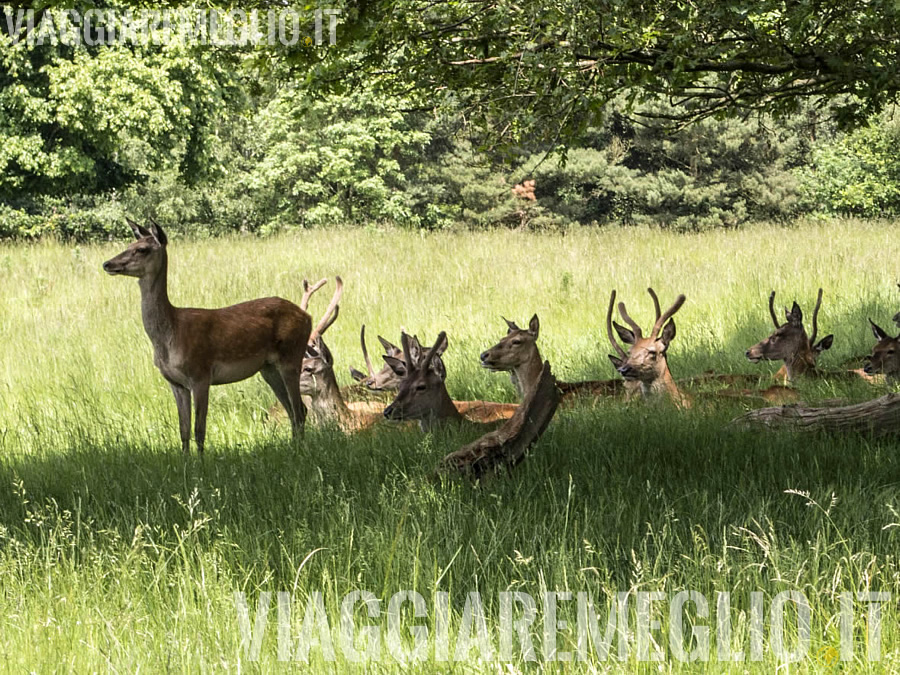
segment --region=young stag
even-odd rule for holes
[[[416,339],[403,332],[401,341],[404,355],[403,361],[385,355],[385,362],[396,371],[402,379],[394,402],[384,410],[384,417],[393,420],[417,420],[424,431],[446,422],[457,422],[489,423],[508,419],[514,415],[518,405],[480,401],[455,401],[450,398],[445,385],[446,371],[440,356],[447,347],[448,341],[445,333],[441,332],[432,348],[423,355]]]
[[[167,294],[167,237],[162,228],[153,222],[146,228],[128,220],[136,239],[125,251],[102,264],[108,274],[136,277],[139,281],[143,326],[154,348],[154,363],[171,386],[177,406],[183,452],[190,452],[191,397],[196,415],[194,432],[198,453],[203,454],[210,386],[235,382],[260,373],[289,414],[295,439],[301,435],[306,415],[299,391],[299,380],[304,352],[311,329],[311,318],[302,308],[284,299],[273,297],[254,300],[218,309],[181,308],[172,305]]]
[[[332,354],[324,341],[324,333],[337,320],[343,287],[341,279],[337,276],[337,286],[331,303],[311,336],[311,341],[307,348],[300,379],[300,393],[310,398],[310,411],[316,424],[320,426],[335,424],[345,432],[356,431],[370,427],[382,418],[381,411],[384,406],[378,406],[373,410],[366,402],[362,405],[347,404],[343,398],[334,373],[334,362]]]
[[[379,372],[375,372],[368,354],[365,336],[365,324],[361,328],[360,338],[363,355],[367,369],[368,375],[350,367],[351,378],[364,385],[369,389],[375,391],[397,391],[403,375],[398,375],[393,368],[386,363]],[[384,338],[379,334],[378,338],[384,349],[384,356],[393,358],[402,363],[400,366],[405,375],[405,363],[402,350]]]
[[[667,350],[676,333],[675,321],[671,318],[681,307],[687,298],[680,294],[670,308],[661,313],[657,295],[652,288],[647,288],[655,307],[656,320],[648,338],[644,337],[640,326],[631,318],[622,302],[618,303],[618,310],[623,320],[630,326],[630,330],[611,320],[617,291],[612,290],[607,315],[607,335],[618,356],[609,355],[610,360],[627,383],[631,383],[630,395],[639,387],[642,396],[666,395],[679,406],[688,407],[690,403],[689,399],[679,391],[667,364]],[[612,333],[613,328],[624,343],[631,346],[627,353],[616,341]]]
[[[529,322],[527,330],[520,328],[515,322],[504,319],[508,328],[507,334],[495,345],[480,355],[480,362],[482,367],[495,372],[509,372],[511,380],[522,400],[537,385],[544,367],[537,345],[540,325],[538,317],[535,313]]]
[[[869,320],[874,336],[878,340],[863,371],[868,375],[883,374],[889,383],[893,383],[900,379],[900,335],[892,337],[870,319]],[[899,314],[893,319],[897,321]]]
[[[786,323],[779,324],[774,308],[775,290],[769,295],[769,313],[776,329],[769,337],[746,350],[746,357],[755,364],[761,360],[783,360],[784,366],[776,373],[776,377],[782,377],[789,382],[794,382],[797,377],[805,375],[815,376],[819,374],[816,364],[820,354],[831,347],[833,343],[833,335],[829,334],[820,341],[816,342],[818,331],[817,319],[822,299],[822,289],[819,288],[812,319],[812,335],[808,336],[803,325],[803,312],[795,300],[791,310],[785,309]]]

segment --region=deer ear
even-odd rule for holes
[[[384,338],[379,334],[378,339],[382,346],[386,354],[391,355],[402,352],[400,349]]]
[[[322,356],[323,361],[328,367],[333,366],[333,357],[329,349],[326,344],[321,338],[317,338],[317,345]]]
[[[888,338],[888,336],[884,330],[876,324],[870,319],[869,320],[873,334],[878,341]]]
[[[900,329],[900,311],[893,316],[892,320]]]
[[[352,379],[357,382],[362,382],[367,379],[368,376],[352,367],[349,367],[349,371]]]
[[[505,318],[506,317],[501,317],[506,323],[508,327],[508,334],[516,331],[520,330],[516,323]]]
[[[439,376],[442,381],[446,380],[446,369],[444,364],[439,354],[434,354],[436,355],[432,358],[431,367],[432,371]]]
[[[163,229],[159,224],[152,220],[151,219],[150,229],[150,233],[157,242],[162,246],[166,246],[168,242],[167,237]]]
[[[820,353],[831,348],[833,343],[834,336],[830,333],[817,343],[813,348],[816,353]]]
[[[539,327],[540,327],[538,315],[534,314],[529,323],[529,331],[537,340],[539,333]]]
[[[612,363],[615,369],[619,369],[623,365],[624,361],[620,358],[616,356],[612,355],[608,355],[608,357]]]
[[[386,355],[382,357],[384,361],[397,376],[401,378],[405,378],[407,374],[407,368],[405,363],[400,359]]]
[[[320,352],[319,352],[314,345],[307,345],[305,353],[305,358],[317,358],[320,356]]]
[[[134,235],[136,239],[140,239],[145,237],[152,236],[150,232],[144,228],[132,219],[126,217],[126,221],[132,230]]]
[[[802,325],[802,321],[803,317],[802,311],[800,307],[796,301],[794,301],[791,309],[789,312],[786,308],[785,312],[786,318],[788,322],[794,325]]]
[[[661,337],[661,341],[667,346],[675,338],[676,334],[676,327],[674,319],[670,319],[664,327],[662,331]]]
[[[633,345],[635,342],[635,337],[633,332],[629,329],[613,321],[613,326],[618,334],[620,339],[626,344]]]
[[[409,338],[409,347],[410,357],[412,361],[411,367],[415,367],[418,366],[422,358],[422,347],[416,335],[414,335]]]

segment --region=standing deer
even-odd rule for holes
[[[823,290],[819,288],[812,319],[812,336],[808,336],[803,325],[803,312],[795,300],[791,310],[785,309],[786,323],[780,324],[775,313],[774,306],[775,290],[769,295],[769,312],[776,330],[767,338],[746,351],[746,357],[755,364],[761,360],[783,360],[784,364],[776,375],[793,383],[798,376],[819,374],[816,364],[820,354],[831,347],[833,343],[833,335],[829,334],[820,341],[816,342],[818,331],[817,319],[822,299]]]
[[[103,269],[111,275],[124,275],[138,278],[141,295],[141,311],[144,328],[154,348],[154,363],[171,386],[177,406],[182,449],[186,453],[190,450],[191,397],[196,414],[194,432],[198,453],[203,454],[207,419],[209,386],[241,381],[259,372],[287,411],[290,418],[295,439],[302,435],[306,412],[299,390],[299,380],[304,351],[311,329],[311,318],[302,308],[284,299],[273,297],[254,300],[218,309],[181,308],[172,305],[167,294],[167,237],[162,228],[153,221],[146,229],[129,219],[129,224],[136,238],[122,253],[103,263]]]
[[[647,288],[655,307],[656,320],[648,338],[644,337],[641,328],[628,314],[623,302],[618,303],[618,310],[623,320],[630,326],[630,330],[611,320],[617,291],[612,290],[607,315],[607,335],[618,356],[609,355],[610,360],[627,383],[637,383],[643,396],[665,395],[671,398],[673,402],[682,407],[689,407],[690,401],[678,388],[667,365],[667,350],[676,333],[675,321],[671,318],[681,307],[686,299],[684,295],[679,295],[671,307],[661,314],[658,297],[652,288]],[[613,327],[624,343],[631,346],[627,353],[616,341],[612,331]],[[633,394],[637,388],[637,384],[631,384],[629,393]]]
[[[863,371],[868,375],[883,374],[888,382],[892,383],[900,378],[900,335],[892,337],[870,319],[869,320],[874,336],[878,340]],[[900,313],[893,319],[899,324]]]

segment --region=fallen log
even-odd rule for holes
[[[560,396],[549,363],[545,361],[537,386],[530,392],[511,418],[499,428],[486,434],[477,440],[444,457],[440,464],[439,471],[459,473],[476,479],[502,467],[512,468],[523,460],[526,452],[540,437],[551,420],[559,403]]]
[[[880,436],[900,433],[900,394],[891,393],[876,399],[857,404],[835,407],[809,407],[797,405],[763,408],[751,411],[733,420],[731,424],[735,426],[761,426],[774,429],[783,429],[807,432],[853,432]]]

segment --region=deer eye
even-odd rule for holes
[[[887,354],[889,355],[893,355],[895,351],[893,348],[891,348],[887,350]]]
[[[307,366],[303,368],[304,373],[305,372],[312,372],[313,370],[312,366]]]
[[[515,339],[511,341],[512,346],[513,345],[517,345],[521,344],[521,339]]]
[[[424,383],[416,385],[416,390],[419,391],[423,391],[426,389],[426,385]]]

